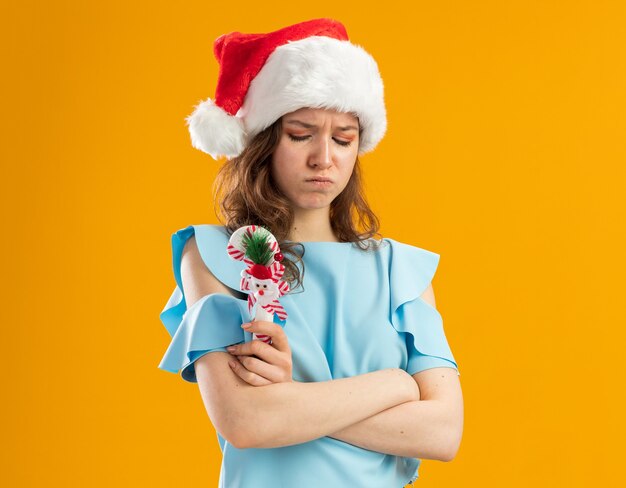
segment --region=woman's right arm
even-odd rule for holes
[[[302,443],[331,434],[402,403],[419,399],[419,390],[413,378],[400,368],[392,368],[341,379],[310,383],[294,382],[277,383],[264,386],[252,386],[245,382],[231,370],[228,362],[234,359],[230,354],[220,351],[206,353],[195,361],[196,376],[203,401],[208,414],[216,430],[236,448],[261,448],[278,447]],[[232,293],[229,289],[217,280],[204,263],[198,251],[195,240],[192,236],[186,244],[182,254],[181,267],[181,277],[188,308],[201,298],[212,293]]]

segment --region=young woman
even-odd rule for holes
[[[358,156],[373,149],[386,132],[382,82],[374,59],[361,48],[349,42],[344,26],[331,19],[315,19],[265,34],[230,33],[215,40],[215,54],[221,66],[215,100],[201,102],[188,119],[193,145],[214,157],[228,157],[217,176],[216,193],[224,225],[191,225],[175,233],[172,238],[176,288],[160,317],[173,338],[159,367],[198,384],[208,414],[215,427],[223,456],[220,487],[401,487],[416,480],[421,458],[450,461],[459,449],[463,425],[463,405],[458,369],[444,333],[441,316],[436,309],[432,281],[440,255],[387,238],[377,240],[378,220],[368,206],[362,189]],[[225,252],[229,237],[237,228],[253,224],[266,226],[276,238],[284,256],[285,276],[292,290],[279,300],[288,314],[287,321],[250,321],[245,293],[239,290],[242,263],[230,260]],[[253,333],[271,336],[271,343],[251,339]]]

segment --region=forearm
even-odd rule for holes
[[[303,383],[299,382],[279,383],[247,389],[244,401],[239,401],[233,414],[244,435],[243,446],[248,447],[265,448],[285,446],[307,442],[339,431],[387,409],[416,398],[416,387],[412,378],[404,370],[392,368],[346,378],[321,382]]]
[[[458,422],[453,422],[445,404],[436,400],[423,400],[406,402],[383,411],[331,434],[330,437],[370,450],[400,456],[440,460],[445,461],[451,458],[451,453],[456,451],[460,434]]]

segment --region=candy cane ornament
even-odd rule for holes
[[[230,258],[237,261],[243,261],[248,267],[241,272],[240,290],[248,292],[248,310],[252,315],[252,308],[256,305],[254,320],[273,322],[275,313],[282,320],[287,319],[287,313],[277,299],[289,292],[289,285],[281,279],[284,273],[283,256],[276,240],[269,230],[261,226],[250,225],[241,227],[232,234],[227,245],[227,253]],[[253,340],[259,340],[271,344],[271,336],[253,333]]]

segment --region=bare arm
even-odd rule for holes
[[[460,445],[463,428],[463,403],[459,379],[454,368],[441,367],[428,369],[412,375],[425,396],[423,400],[407,402],[393,407],[330,435],[332,437],[363,448],[392,455],[450,461],[455,457]]]
[[[460,445],[463,428],[463,400],[459,378],[455,369],[442,367],[428,369],[414,374],[413,378],[419,387],[420,397],[417,401],[412,401],[393,407],[330,435],[332,437],[363,448],[394,455],[449,461],[455,457]],[[421,297],[434,307],[436,306],[433,288],[430,286]]]
[[[280,447],[307,442],[340,430],[389,408],[410,401],[416,397],[417,387],[409,375],[399,368],[392,368],[347,378],[311,383],[285,382],[256,387],[246,383],[232,372],[227,363],[231,358],[226,352],[207,353],[196,361],[196,373],[207,412],[216,428],[238,448],[259,447]],[[414,385],[407,383],[407,377]]]
[[[330,434],[394,406],[419,398],[417,385],[406,372],[398,368],[392,368],[343,379],[312,383],[288,382],[255,387],[245,382],[232,371],[228,364],[231,357],[228,353],[217,351],[205,354],[195,362],[196,375],[204,404],[213,424],[220,434],[237,448],[258,447],[276,447],[302,443]],[[213,293],[234,293],[215,278],[202,261],[193,236],[183,250],[181,265],[181,276],[188,308],[203,296]]]

